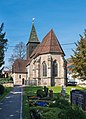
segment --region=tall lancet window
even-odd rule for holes
[[[54,77],[58,76],[58,65],[55,59],[53,62],[53,72],[52,72]]]
[[[42,63],[43,67],[43,76],[47,76],[47,66],[45,62],[45,61]]]

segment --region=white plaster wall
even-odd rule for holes
[[[22,85],[22,79],[24,78],[26,81],[26,74],[17,73],[13,73],[12,78],[13,76],[14,85]],[[19,78],[19,75],[21,75],[21,78]]]

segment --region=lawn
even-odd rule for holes
[[[28,102],[27,96],[28,96],[31,95],[29,96],[33,95],[31,96],[36,95],[36,91],[39,89],[43,89],[43,87],[37,87],[27,86],[29,87],[24,87],[23,92],[23,119],[30,119],[30,112],[29,114],[30,108]],[[60,112],[60,109],[58,108],[53,108],[53,109],[48,107],[44,108],[46,107],[42,108],[44,107],[36,107],[37,110],[37,108],[41,108],[41,109],[43,112],[43,117],[44,115],[45,119],[49,119],[47,118],[52,119],[52,118],[55,119],[57,118],[58,119],[58,117],[54,117],[55,114]],[[70,92],[72,88],[81,89],[82,90],[86,90],[86,88],[84,88],[77,86],[67,86],[66,89],[66,93],[68,96],[69,99]],[[54,93],[54,96],[56,96],[58,95],[56,94],[61,92],[61,87],[59,86],[55,87],[48,87],[50,91],[52,89]]]

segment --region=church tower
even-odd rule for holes
[[[28,60],[30,56],[33,51],[37,46],[40,42],[39,42],[35,28],[34,23],[34,18],[32,22],[32,27],[29,39],[27,45],[26,43],[27,53],[27,58]]]

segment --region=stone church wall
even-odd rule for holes
[[[37,85],[46,85],[50,86],[51,84],[52,73],[52,69],[51,65],[52,61],[56,60],[56,61],[58,65],[58,76],[53,78],[55,79],[54,80],[55,86],[60,85],[64,85],[64,78],[65,80],[64,73],[64,59],[61,55],[53,54],[44,54],[37,57],[38,58],[33,59],[29,67],[29,74],[28,79],[31,80],[35,80],[37,83]],[[47,65],[47,76],[43,76],[43,68],[42,64],[44,61]]]

